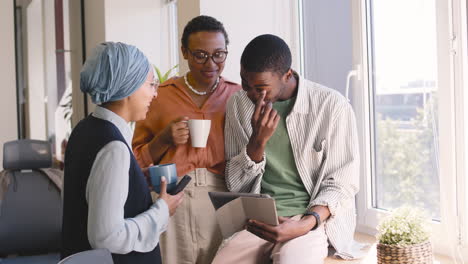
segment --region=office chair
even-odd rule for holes
[[[77,253],[72,255],[65,258],[57,264],[85,264],[92,263],[109,264],[113,264],[113,260],[110,252],[106,249],[93,249],[95,250],[90,250]]]
[[[9,256],[13,255],[26,256],[21,263],[27,263],[29,259],[33,263],[40,263],[30,255],[54,253],[52,256],[45,257],[45,263],[56,263],[59,259],[62,217],[62,201],[59,188],[42,172],[37,169],[42,168],[49,168],[52,164],[51,146],[48,142],[36,140],[16,140],[4,144],[3,166],[7,177],[9,177],[9,184],[0,203],[0,256]],[[19,263],[17,258],[0,259],[0,263]]]

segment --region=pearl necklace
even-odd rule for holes
[[[188,72],[184,75],[184,79],[185,83],[190,90],[194,93],[198,95],[206,95],[208,93],[207,91],[201,92],[193,88],[189,83],[187,79]],[[210,92],[213,92],[217,87],[219,83],[220,77],[218,77]]]

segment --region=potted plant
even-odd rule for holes
[[[162,74],[160,70],[154,64],[153,66],[157,74],[159,82],[162,83],[164,82],[172,76],[171,74],[173,70],[175,70],[178,66],[178,64],[169,69],[166,73]],[[177,76],[177,73],[175,73],[175,76]]]
[[[433,258],[432,247],[430,241],[430,231],[428,218],[422,210],[405,206],[394,210],[391,215],[383,219],[377,228],[378,232],[377,237],[378,241],[377,248],[377,256],[379,264],[403,263],[410,264],[423,264],[433,263]]]

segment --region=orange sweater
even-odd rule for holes
[[[209,171],[219,175],[224,175],[225,164],[224,139],[224,132],[225,112],[227,101],[231,95],[241,89],[240,85],[221,78],[218,87],[202,106],[198,108],[184,87],[184,82],[183,77],[170,79],[159,86],[158,95],[151,104],[149,111],[145,120],[137,122],[132,145],[134,153],[141,167],[147,167],[153,165],[153,161],[148,148],[148,144],[154,137],[164,130],[167,125],[175,119],[182,116],[186,116],[192,119],[211,119],[211,127],[206,148],[195,148],[191,147],[190,138],[187,143],[183,145],[171,146],[163,156],[159,164],[170,163],[176,163],[178,176],[182,176],[191,171],[197,168],[207,168]]]

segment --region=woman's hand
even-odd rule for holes
[[[153,191],[153,187],[151,182],[151,178],[149,172],[149,167],[145,167],[147,168],[141,168],[141,169],[149,187],[150,191]],[[150,166],[152,166],[151,164]]]
[[[164,200],[168,206],[169,210],[170,216],[173,216],[175,214],[177,207],[181,204],[183,200],[184,192],[180,192],[176,195],[171,195],[167,193],[167,182],[165,177],[161,177],[161,181],[159,198]]]
[[[180,145],[185,144],[188,142],[189,134],[189,130],[187,122],[190,119],[187,117],[179,117],[171,122],[164,130],[161,135],[161,139],[165,144],[170,145]]]
[[[159,164],[162,158],[167,151],[170,147],[187,143],[189,136],[189,131],[187,122],[189,118],[187,117],[179,117],[170,123],[156,136],[148,143],[148,148],[154,164]]]

